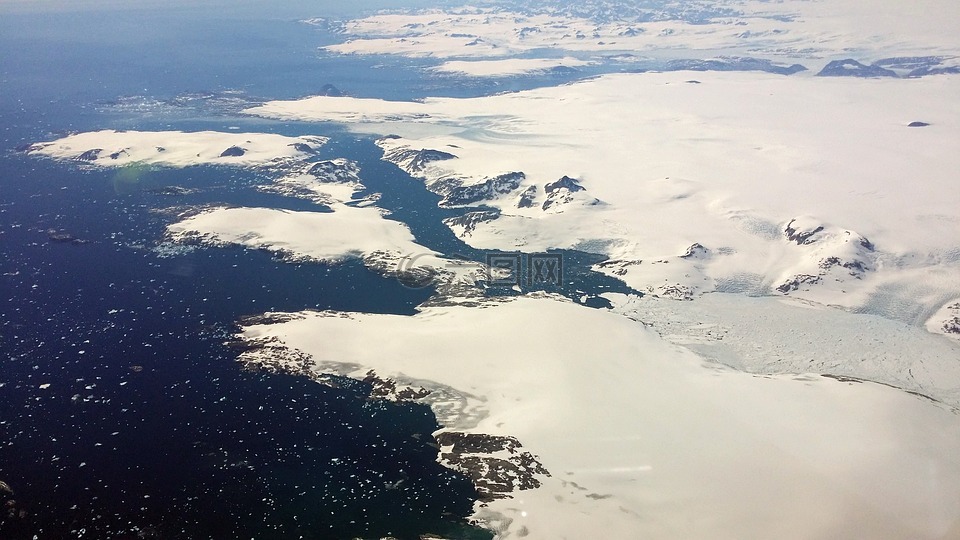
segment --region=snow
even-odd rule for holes
[[[868,55],[874,58],[889,56],[957,55],[955,19],[960,13],[955,3],[948,0],[924,0],[923,7],[913,3],[887,2],[881,6],[848,0],[775,2],[722,0],[678,7],[667,4],[640,15],[647,19],[637,23],[621,13],[619,19],[594,21],[565,8],[513,11],[491,7],[383,13],[346,22],[342,29],[348,38],[345,42],[323,47],[327,51],[340,54],[383,54],[444,59],[502,58],[546,49],[596,57],[636,54],[667,56],[697,55],[701,51],[725,51],[729,53],[802,59],[826,63],[823,59]],[[689,17],[697,9],[705,9],[706,18]]]
[[[131,165],[157,165],[173,167],[183,167],[204,164],[239,166],[260,166],[304,157],[327,142],[326,137],[314,136],[290,137],[264,133],[229,133],[209,131],[195,132],[167,131],[130,131],[102,130],[74,134],[47,142],[36,143],[29,148],[27,153],[63,160],[76,160],[102,167],[121,167]],[[230,148],[243,149],[242,155],[222,155]]]
[[[706,294],[691,302],[676,302],[669,299],[604,292],[602,296],[613,303],[612,311],[644,323],[667,341],[686,347],[712,361],[743,371],[760,374],[778,373],[782,374],[810,372],[865,379],[882,383],[925,395],[955,407],[960,407],[960,344],[929,332],[922,327],[866,313],[853,314],[788,297],[750,297],[739,294],[720,293]]]
[[[429,302],[413,317],[338,312],[279,314],[274,324],[248,324],[242,336],[262,348],[245,353],[243,361],[264,367],[363,377],[371,370],[402,385],[434,391],[422,401],[432,406],[445,432],[515,437],[552,476],[534,475],[542,486],[477,506],[475,517],[502,538],[588,538],[602,532],[612,538],[942,538],[960,535],[960,422],[960,347],[941,334],[960,306],[960,192],[954,189],[960,134],[960,78],[945,76],[906,80],[838,79],[756,73],[616,73],[561,86],[468,99],[428,98],[412,102],[320,97],[266,103],[245,112],[269,118],[342,123],[354,131],[379,134],[384,156],[442,196],[446,207],[480,204],[500,210],[499,217],[480,222],[445,221],[469,246],[489,250],[579,249],[608,257],[593,269],[616,277],[648,296],[605,294],[613,309],[593,310],[551,297],[527,296],[468,307]],[[627,37],[616,23],[599,24],[563,14],[523,14],[477,9],[378,15],[346,24],[351,41],[326,48],[332,52],[437,57],[438,70],[491,76],[546,60],[516,57],[540,48],[588,62],[639,54],[681,58],[723,52],[825,63],[830,58],[957,54],[957,40],[942,20],[955,6],[935,0],[922,15],[906,4],[869,8],[845,2],[739,2],[746,15],[695,25],[676,20],[649,23]],[[519,186],[504,191],[490,179],[522,172]],[[440,462],[462,469],[442,446]],[[921,131],[906,127],[914,119],[932,123]],[[517,454],[501,450],[492,457],[515,460]]]
[[[213,206],[201,209],[167,226],[165,247],[196,243],[214,246],[233,245],[266,250],[292,261],[307,261],[335,264],[351,259],[360,259],[369,267],[384,275],[407,278],[410,273],[432,272],[434,277],[428,282],[443,287],[470,287],[483,273],[483,267],[478,263],[452,261],[418,243],[406,224],[388,218],[388,212],[373,205],[378,197],[374,194],[358,200],[354,195],[366,188],[360,181],[360,168],[354,163],[343,158],[288,167],[287,173],[276,178],[262,190],[310,200],[326,206],[326,211],[295,211],[270,208]]]
[[[928,319],[925,326],[930,332],[944,335],[960,342],[960,297],[947,302]]]
[[[247,325],[241,334],[253,343],[278,343],[308,358],[313,370],[362,377],[370,369],[383,376],[438,392],[435,403],[428,397],[447,431],[512,436],[539,459],[551,476],[537,475],[543,486],[478,506],[476,516],[503,537],[588,538],[602,531],[610,538],[809,538],[813,537],[940,538],[955,534],[960,501],[960,428],[954,410],[882,385],[844,382],[813,375],[759,377],[721,367],[660,339],[656,333],[622,316],[550,297],[522,297],[507,301],[492,301],[481,307],[429,307],[414,316],[329,312],[304,312],[274,317],[281,322]],[[255,349],[244,360],[276,362],[276,353],[260,357]],[[366,346],[375,337],[378,347]]]
[[[277,178],[267,185],[260,186],[260,190],[310,200],[322,205],[334,205],[339,203],[354,202],[354,194],[365,189],[360,179],[360,170],[357,164],[345,159],[335,159],[317,162],[313,162],[292,170]]]
[[[606,254],[612,263],[606,270],[640,291],[668,286],[700,294],[749,276],[753,293],[778,293],[776,289],[797,280],[789,295],[922,323],[947,299],[960,295],[960,193],[953,189],[953,171],[960,170],[960,155],[953,151],[960,131],[959,78],[944,77],[904,80],[843,80],[750,73],[696,73],[701,84],[687,84],[689,72],[608,75],[564,86],[471,99],[432,98],[410,103],[320,97],[267,103],[248,112],[276,118],[344,122],[381,133],[404,132],[404,136],[381,139],[386,157],[427,149],[445,151],[457,157],[406,170],[436,190],[452,179],[465,187],[504,173],[523,171],[526,180],[515,192],[483,202],[502,211],[501,217],[468,230],[451,226],[468,244],[483,249],[540,251],[552,248],[572,248]],[[545,186],[566,175],[577,179],[585,190],[545,211]],[[808,245],[789,240],[785,227],[797,220],[825,230]],[[680,257],[695,242],[707,248],[707,256],[690,261]],[[919,130],[906,128],[912,117],[934,119],[935,125]],[[520,194],[532,187],[537,195],[528,207],[518,208]],[[438,128],[409,130],[410,125]]]
[[[433,252],[417,244],[406,226],[400,222],[384,219],[381,210],[373,207],[359,208],[336,204],[332,213],[318,212],[290,211],[268,208],[246,208],[213,207],[167,227],[174,241],[185,241],[198,238],[217,244],[235,244],[257,249],[263,249],[284,254],[295,260],[312,260],[333,263],[366,256],[380,250],[403,254]]]
[[[589,65],[590,62],[570,57],[556,59],[550,58],[521,58],[498,60],[452,61],[445,62],[431,69],[438,72],[477,77],[492,77],[497,76],[520,75],[552,70],[561,67],[574,68]]]

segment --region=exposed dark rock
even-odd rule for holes
[[[459,226],[464,228],[462,235],[470,235],[476,227],[481,223],[499,218],[500,214],[500,210],[487,210],[481,211],[469,212],[457,217],[445,218],[442,222],[450,227]]]
[[[300,152],[308,153],[312,153],[314,151],[312,147],[304,143],[294,143],[290,145],[296,150]]]
[[[921,67],[911,71],[906,76],[910,78],[916,78],[933,75],[960,74],[960,66],[946,66],[944,67]]]
[[[869,269],[864,262],[856,260],[852,261],[843,261],[838,257],[833,256],[820,260],[819,267],[825,270],[836,266],[840,266],[849,270],[851,270],[851,275],[856,276],[861,275]]]
[[[94,161],[98,159],[99,155],[103,150],[98,148],[96,149],[91,149],[84,152],[75,158],[81,161]]]
[[[538,27],[525,27],[521,28],[518,32],[518,37],[522,39],[526,37],[531,34],[539,34],[542,30]]]
[[[953,334],[960,335],[960,302],[946,307],[952,312],[952,313],[947,320],[943,322],[942,329],[945,334]]]
[[[777,287],[778,291],[785,294],[791,291],[799,289],[801,285],[805,284],[810,285],[815,284],[821,281],[821,276],[816,276],[804,274],[800,274]]]
[[[470,205],[482,201],[495,199],[505,194],[515,191],[526,177],[523,172],[511,172],[487,179],[480,183],[466,186],[460,185],[460,179],[441,180],[431,186],[431,190],[444,196],[439,205],[443,207]]]
[[[547,194],[547,198],[541,206],[543,210],[565,204],[573,200],[572,194],[581,191],[585,191],[585,189],[578,181],[567,176],[563,176],[562,178],[554,182],[545,185],[545,190]],[[600,204],[599,200],[594,199],[593,204]]]
[[[945,333],[952,334],[956,334],[960,335],[960,316],[953,316],[953,317],[944,322],[942,328]]]
[[[342,97],[345,95],[338,88],[331,84],[326,84],[321,87],[319,95],[329,97]]]
[[[607,270],[614,275],[623,276],[627,274],[629,266],[639,265],[642,264],[642,260],[631,260],[609,259],[596,264],[597,267]]]
[[[47,232],[48,239],[52,242],[61,243],[68,243],[78,245],[89,243],[89,241],[80,239],[69,233],[62,231],[58,231],[54,229],[49,229]]]
[[[395,277],[400,284],[412,289],[423,289],[436,283],[439,275],[435,269],[428,267],[414,267],[412,268],[400,269],[395,272]]]
[[[473,482],[481,496],[481,500],[486,502],[507,497],[515,491],[540,488],[541,482],[535,477],[538,475],[551,476],[534,455],[520,450],[521,444],[516,438],[477,434],[471,434],[446,432],[437,435],[436,439],[442,450],[446,447],[452,446],[450,450],[441,452],[441,461],[449,467],[467,474]],[[489,454],[504,453],[496,457]]]
[[[236,157],[243,156],[246,151],[242,148],[238,146],[232,146],[220,153],[220,157]]]
[[[129,153],[124,149],[113,153],[109,155],[110,158],[115,160],[120,158],[120,156],[125,155],[129,155]]]
[[[783,75],[789,75],[808,70],[805,66],[798,64],[786,65],[776,64],[769,60],[749,57],[722,56],[714,59],[679,59],[668,61],[664,71],[759,71]]]
[[[939,56],[915,56],[913,57],[898,57],[886,58],[875,61],[872,65],[886,68],[897,69],[915,69],[925,67],[936,66],[943,62],[946,58]]]
[[[950,58],[939,56],[920,56],[918,57],[898,57],[882,59],[875,62],[871,65],[891,69],[910,70],[905,76],[909,78],[915,78],[932,75],[951,74],[956,74],[960,73],[960,66],[954,65],[942,65],[945,61],[950,60]]]
[[[15,147],[15,151],[18,152],[28,152],[32,150],[34,145],[31,143],[24,143],[26,144],[22,144]]]
[[[709,252],[704,246],[698,243],[695,243],[688,247],[684,254],[679,257],[686,259],[697,258],[705,255]]]
[[[190,194],[195,192],[195,190],[179,186],[165,186],[157,188],[145,190],[149,193],[157,195],[170,196],[181,196]]]
[[[865,382],[861,379],[839,375],[825,373],[821,375],[824,377],[834,379],[840,382],[853,383],[860,383]]]
[[[398,391],[396,382],[391,379],[383,378],[377,376],[374,370],[369,370],[362,381],[371,385],[372,389],[369,396],[372,399],[387,399],[397,401],[409,401],[419,399],[427,396],[432,392],[423,388],[416,389],[410,388],[402,388]]]
[[[536,185],[531,185],[525,190],[521,193],[520,198],[517,204],[517,208],[530,208],[534,206],[533,202],[537,195],[538,189]]]
[[[815,241],[810,238],[825,229],[821,226],[819,226],[815,229],[811,231],[803,231],[793,228],[793,225],[796,220],[792,220],[785,226],[784,233],[788,240],[796,242],[799,245],[804,245],[811,244]]]
[[[580,71],[579,69],[569,66],[556,66],[549,69],[549,73],[553,75],[568,75],[576,73]]]
[[[438,161],[448,160],[458,158],[453,154],[439,150],[427,149],[416,150],[404,148],[398,149],[386,152],[384,156],[386,160],[400,165],[412,174],[423,171],[429,164]],[[395,136],[388,136],[387,138],[400,138]]]
[[[359,171],[358,167],[352,162],[340,162],[329,160],[325,160],[314,163],[307,171],[307,173],[317,177],[317,178],[329,183],[346,183],[358,181],[357,175]]]
[[[909,122],[908,127],[925,127],[930,125],[929,123],[921,121],[914,121],[910,123]]]
[[[493,453],[504,450],[513,453],[522,446],[518,440],[513,437],[497,436],[481,434],[471,434],[455,432],[445,432],[437,435],[436,440],[442,446],[453,446],[449,451],[455,454],[472,453]]]
[[[585,189],[578,181],[567,176],[563,176],[562,178],[554,182],[544,185],[545,193],[550,194],[561,189],[565,188],[572,193],[573,192],[584,191]]]
[[[278,313],[269,312],[261,314],[239,317],[238,324],[241,326],[268,325],[273,324],[278,324],[300,319],[300,315],[293,313]],[[244,346],[244,341],[240,340],[237,344],[240,346]]]
[[[245,370],[254,371],[265,371],[275,373],[283,373],[308,377],[322,383],[323,381],[313,370],[314,364],[311,356],[296,349],[292,349],[274,337],[251,340],[247,339],[228,341],[225,345],[241,353],[238,359]]]
[[[849,77],[899,77],[894,71],[875,65],[868,66],[852,59],[830,61],[816,76]]]
[[[656,292],[652,297],[661,297],[676,300],[693,300],[693,290],[687,286],[679,284],[673,284],[671,285],[664,285],[657,287]]]

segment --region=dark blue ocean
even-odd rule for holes
[[[283,262],[264,252],[236,249],[195,249],[165,258],[153,251],[171,217],[157,211],[174,206],[212,203],[316,209],[307,203],[256,191],[267,180],[249,172],[203,167],[149,171],[133,182],[109,170],[93,171],[25,156],[15,148],[77,130],[114,129],[244,130],[331,136],[320,157],[346,157],[360,162],[366,186],[385,195],[380,204],[410,226],[420,242],[431,248],[482,260],[482,255],[462,244],[439,220],[450,215],[420,183],[383,161],[373,141],[324,126],[235,117],[236,104],[309,95],[329,83],[352,95],[404,99],[435,95],[468,96],[559,82],[557,78],[461,84],[427,78],[410,60],[321,57],[316,48],[337,38],[296,20],[346,8],[292,5],[282,10],[240,3],[203,7],[167,5],[161,8],[87,8],[81,11],[0,8],[0,478],[14,493],[0,493],[0,539],[119,538],[415,538],[431,532],[450,538],[488,538],[492,535],[466,523],[477,495],[467,478],[438,465],[429,434],[439,427],[427,406],[370,401],[365,384],[344,379],[336,389],[293,376],[243,371],[227,344],[239,318],[272,310],[327,309],[408,314],[433,291],[408,288],[352,262],[334,266]],[[155,189],[172,185],[196,189],[188,195],[161,194]],[[617,286],[594,276],[588,289],[596,292]],[[564,291],[574,298],[589,286],[573,281]],[[589,268],[590,256],[568,253],[570,261]],[[50,232],[70,235],[76,242],[51,241]]]

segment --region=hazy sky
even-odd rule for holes
[[[203,9],[216,8],[223,9],[226,14],[244,15],[258,13],[268,13],[276,17],[286,17],[354,14],[366,10],[419,7],[451,3],[437,0],[288,0],[275,1],[255,0],[202,0],[198,1],[178,0],[140,0],[133,2],[126,0],[0,0],[0,12],[81,11],[112,10],[132,10],[162,8],[169,9]]]

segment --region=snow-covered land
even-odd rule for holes
[[[892,56],[956,55],[956,5],[944,0],[925,0],[919,3],[889,2],[880,6],[849,0],[768,2],[761,0],[719,0],[702,2],[648,3],[606,1],[583,3],[532,2],[500,3],[494,6],[398,13],[384,13],[346,22],[341,28],[348,40],[325,47],[326,51],[343,54],[389,54],[415,57],[456,58],[509,58],[544,49],[600,57],[628,54],[688,55],[690,51],[716,51],[782,58],[819,60],[838,57],[865,56],[876,59]]]
[[[333,373],[393,381],[433,407],[445,428],[437,435],[443,463],[469,472],[493,499],[476,516],[502,537],[581,538],[604,532],[611,538],[677,538],[950,537],[960,534],[957,461],[960,346],[938,334],[955,335],[960,308],[960,193],[956,189],[960,79],[951,76],[960,47],[949,22],[956,6],[933,0],[922,10],[905,3],[868,8],[855,2],[697,3],[689,11],[591,19],[574,6],[524,10],[475,9],[376,15],[344,25],[349,41],[326,48],[329,52],[438,57],[441,70],[496,75],[544,60],[523,56],[544,48],[585,61],[639,62],[647,54],[669,59],[668,72],[608,75],[568,85],[471,99],[430,98],[413,102],[321,97],[267,103],[246,112],[277,119],[342,122],[355,131],[377,134],[386,159],[421,180],[446,206],[463,210],[444,222],[470,246],[491,250],[577,249],[604,255],[594,270],[614,276],[648,296],[605,295],[615,306],[608,314],[549,298],[523,298],[474,308],[430,306],[413,318],[343,313],[276,314],[245,327],[243,338],[264,347],[247,354],[246,361],[307,374]],[[390,336],[376,351],[358,345],[367,335]],[[802,62],[821,74],[771,66],[770,62]],[[932,452],[918,460],[912,444]],[[496,348],[481,346],[496,334]]]
[[[255,348],[243,355],[247,363],[322,377],[329,373],[394,382],[433,407],[444,428],[437,436],[442,461],[471,475],[489,493],[489,501],[477,508],[477,520],[507,538],[691,538],[948,538],[960,534],[960,424],[955,410],[892,388],[813,375],[755,376],[708,363],[691,352],[661,340],[656,333],[625,317],[550,297],[522,297],[507,301],[490,301],[480,307],[429,307],[414,317],[334,312],[270,314],[244,327],[242,336]]]
[[[588,65],[590,62],[569,57],[555,59],[549,58],[533,58],[500,60],[446,61],[433,69],[438,72],[481,77],[519,75],[569,68],[574,68]]]
[[[152,132],[102,130],[75,134],[51,141],[32,144],[24,150],[29,154],[102,167],[152,166],[181,167],[204,165],[244,167],[268,171],[274,178],[260,190],[311,200],[327,207],[326,211],[292,211],[264,208],[211,206],[187,211],[180,220],[168,226],[167,240],[180,244],[237,245],[270,251],[292,260],[306,260],[333,264],[352,258],[361,259],[369,267],[385,275],[399,276],[416,284],[436,283],[446,288],[472,285],[483,273],[482,265],[449,260],[416,242],[405,224],[386,218],[387,212],[375,206],[377,193],[357,200],[353,195],[364,188],[357,165],[344,159],[308,161],[328,139],[321,136],[288,137],[274,134],[258,133],[156,131]]]
[[[638,290],[682,298],[710,290],[782,294],[879,314],[911,324],[923,323],[948,301],[960,295],[960,192],[952,188],[960,157],[953,149],[960,135],[960,108],[951,96],[960,95],[960,79],[953,77],[893,80],[786,77],[762,73],[678,73],[609,75],[565,86],[472,99],[431,98],[418,103],[318,97],[265,104],[247,112],[279,118],[355,123],[356,129],[408,133],[381,138],[385,158],[421,179],[450,206],[484,205],[500,211],[447,222],[471,246],[486,249],[541,251],[551,248],[573,248],[607,255],[596,270],[616,276]],[[916,119],[928,119],[929,127],[908,127]]]
[[[104,167],[120,167],[133,164],[178,167],[197,165],[263,166],[282,163],[288,160],[301,159],[310,154],[327,142],[327,138],[318,136],[288,137],[274,134],[260,133],[154,131],[128,131],[102,130],[102,131],[78,133],[51,141],[32,144],[26,151],[31,154],[63,160],[72,160]]]

